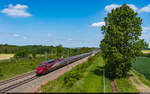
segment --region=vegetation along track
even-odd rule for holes
[[[2,89],[0,89],[0,92],[6,92],[17,87],[22,85],[35,79],[39,77],[38,76],[34,76],[32,77],[22,81],[9,86]]]
[[[16,81],[30,75],[34,75],[32,76],[31,77],[19,82],[12,84],[1,89],[0,88],[0,92],[6,92],[15,88],[17,88],[17,87],[29,82],[33,80],[38,78],[38,76],[32,74],[36,73],[35,72],[34,70],[33,72],[22,75],[14,78],[10,79],[0,82],[0,86],[4,85],[11,82]]]
[[[35,74],[35,71],[28,73],[12,78],[7,80],[5,80],[0,82],[0,86],[6,84],[10,83],[11,82],[15,81],[19,79],[21,79],[27,76],[29,76]]]

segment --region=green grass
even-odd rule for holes
[[[0,64],[5,63],[9,63],[10,61],[10,59],[6,59],[4,60],[0,60]]]
[[[136,62],[132,64],[134,70],[141,74],[145,76],[146,79],[150,80],[150,58],[148,57],[137,57],[136,60]]]
[[[129,80],[127,79],[129,78],[118,78],[116,79],[115,80],[115,81],[118,87],[120,93],[121,92],[138,92],[138,91],[135,86],[133,86]]]
[[[75,82],[72,87],[66,88],[63,86],[63,79],[67,73],[66,73],[57,79],[53,81],[48,82],[46,85],[41,86],[41,91],[44,92],[103,92],[103,84],[102,69],[99,67],[103,67],[103,60],[101,56],[100,55],[94,59],[92,60],[94,60],[91,65],[87,68],[85,72],[83,73],[84,75],[81,79]],[[106,91],[108,92],[112,91],[111,90],[109,86],[109,82],[107,78],[106,79]],[[74,68],[73,67],[73,71],[76,67],[81,66],[79,65]],[[70,72],[69,70],[68,74]],[[88,62],[83,62],[86,63]]]
[[[0,80],[4,80],[18,75],[31,71],[36,69],[36,68],[40,63],[44,61],[44,59],[43,58],[39,58],[39,59],[30,60],[26,59],[19,60],[19,61],[15,63],[16,62],[11,62],[7,64],[2,63],[4,64],[2,65],[1,63],[0,70],[1,68],[1,72],[0,75],[1,73]]]
[[[150,88],[150,81],[145,78],[144,75],[141,74],[137,72],[133,69],[132,68],[132,72],[134,73],[134,76],[138,78],[139,80],[140,78],[140,82],[141,81]]]

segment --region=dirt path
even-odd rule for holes
[[[113,79],[109,79],[110,83],[111,91],[114,92],[118,92],[118,88],[114,80]]]
[[[137,77],[132,76],[130,77],[129,78],[129,79],[134,86],[140,91],[138,92],[150,92],[150,88],[143,84]],[[132,72],[132,74],[133,74],[133,73]]]

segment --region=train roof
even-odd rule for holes
[[[42,63],[40,63],[40,65],[44,65],[50,62],[56,61],[53,59],[45,61]]]

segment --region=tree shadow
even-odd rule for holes
[[[98,76],[102,76],[103,74],[103,67],[97,66],[95,67],[97,68],[92,71],[90,72],[92,72],[96,75]]]
[[[93,73],[98,76],[103,76],[103,71],[104,67],[96,66],[96,68],[92,71],[90,72],[94,72]],[[111,79],[116,79],[114,78],[109,75],[109,74],[105,72],[105,77]],[[120,78],[128,78],[132,76],[134,76],[130,73],[129,73],[125,76]]]

